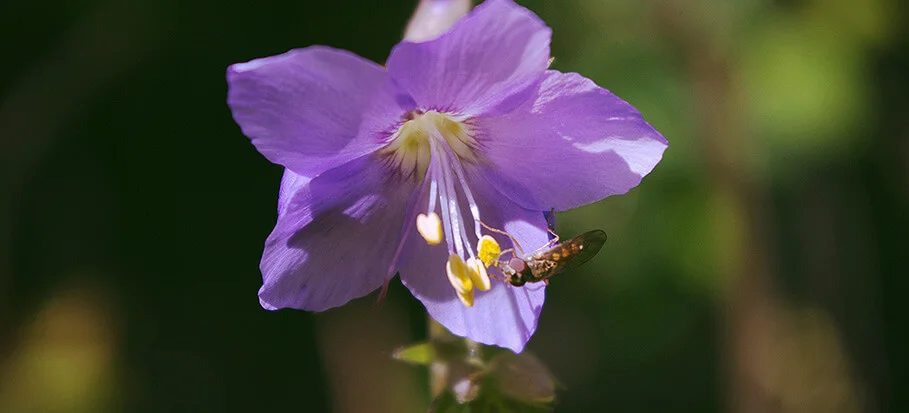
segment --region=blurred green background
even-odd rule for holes
[[[676,412],[909,412],[906,321],[909,232],[909,50],[906,3],[898,0],[698,0],[520,0],[553,27],[554,69],[582,73],[635,105],[671,142],[661,164],[632,193],[559,215],[559,232],[567,237],[598,226],[610,234],[608,245],[589,265],[552,283],[538,331],[529,345],[562,382],[556,411]],[[313,44],[333,45],[382,63],[399,38],[416,1],[160,1],[40,0],[0,4],[0,172],[0,412],[419,412],[428,403],[426,371],[390,361],[391,351],[426,335],[421,305],[396,280],[383,307],[374,307],[375,295],[322,314],[261,310],[256,295],[262,244],[274,222],[280,169],[259,155],[233,122],[226,104],[225,68],[230,64]]]

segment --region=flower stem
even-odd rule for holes
[[[440,395],[445,390],[447,383],[448,364],[437,361],[430,363],[429,373],[430,371],[430,386],[431,396],[433,399]],[[446,329],[431,317],[427,315],[428,323],[428,329],[429,341],[434,344],[447,340],[451,334]]]

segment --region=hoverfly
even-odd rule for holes
[[[555,236],[547,244],[530,254],[525,254],[515,239],[509,234],[503,231],[495,229],[480,223],[489,230],[508,236],[519,250],[520,256],[512,249],[502,251],[493,266],[498,267],[504,276],[506,282],[519,287],[529,282],[533,283],[542,281],[548,284],[548,278],[577,267],[588,261],[596,255],[605,243],[607,236],[603,230],[598,229],[589,231],[565,241],[560,241],[559,236],[550,229],[550,233]],[[506,260],[502,258],[510,252],[513,257]]]

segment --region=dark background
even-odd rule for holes
[[[562,382],[556,411],[908,412],[905,320],[909,243],[909,50],[905,3],[896,0],[570,1],[521,1],[553,27],[554,69],[584,74],[635,105],[671,141],[662,163],[631,193],[559,215],[559,231],[566,237],[598,226],[609,232],[609,244],[592,263],[550,285],[546,307],[530,347]],[[391,362],[391,351],[426,335],[423,309],[396,280],[383,307],[374,307],[375,295],[324,314],[261,310],[256,296],[262,243],[274,223],[280,168],[261,158],[232,120],[226,102],[225,69],[231,64],[314,44],[332,45],[381,63],[399,38],[416,2],[39,0],[0,4],[0,304],[0,412],[84,412],[421,411],[429,398],[424,370]]]

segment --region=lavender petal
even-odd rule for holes
[[[537,98],[505,116],[482,119],[479,123],[487,156],[495,166],[487,171],[487,176],[501,193],[524,207],[546,211],[551,208],[566,210],[597,201],[611,195],[622,194],[639,184],[642,178],[650,172],[660,160],[668,142],[644,120],[637,110],[610,92],[578,74],[548,71]]]
[[[450,30],[434,40],[420,43],[402,42],[394,48],[387,62],[388,71],[395,83],[410,95],[421,109],[451,111],[466,115],[507,112],[525,100],[532,86],[538,83],[548,63],[551,30],[533,13],[509,0],[487,0],[459,21]]]
[[[300,175],[310,177],[376,150],[381,145],[370,137],[358,134],[359,126],[376,94],[382,92],[388,76],[381,66],[345,51],[319,46],[292,50],[283,54],[232,65],[227,70],[228,90],[228,102],[235,120],[259,151],[272,162],[285,166]]]
[[[285,199],[279,208],[279,219],[267,242],[260,266],[263,276],[263,285],[259,292],[260,302],[266,309],[291,308],[318,311],[342,305],[350,300],[367,294],[382,285],[399,240],[404,217],[401,211],[406,208],[413,189],[412,185],[391,181],[385,166],[368,155],[328,171],[301,185],[286,184],[282,191]],[[285,183],[289,182],[286,174]]]

